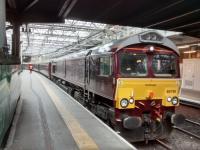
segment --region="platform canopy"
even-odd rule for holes
[[[58,57],[79,51],[83,51],[93,47],[102,45],[120,39],[137,34],[143,32],[151,30],[152,32],[152,29],[132,27],[126,26],[112,25],[97,23],[81,21],[73,20],[65,20],[65,23],[60,24],[34,23],[27,24],[23,24],[20,29],[21,33],[20,44],[23,56],[28,56],[44,59],[58,58]],[[168,36],[172,36],[182,34],[179,32],[166,31],[160,30],[155,30],[165,37]],[[12,30],[7,30],[7,40],[9,45],[12,45]],[[7,22],[7,27],[11,26]]]
[[[102,23],[119,25],[152,28],[167,30],[179,31],[191,36],[200,37],[200,0],[162,0],[164,1],[156,0],[6,0],[7,14],[7,20],[11,22],[34,23],[42,22],[53,23],[59,23],[64,22],[64,19],[72,19],[79,20]]]

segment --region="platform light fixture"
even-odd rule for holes
[[[196,44],[184,45],[178,46],[178,49],[184,49],[189,48],[193,46],[200,46],[200,43],[194,43]]]
[[[178,49],[182,49],[189,48],[191,46],[189,45],[184,45],[182,46],[178,46]]]
[[[188,54],[192,53],[196,53],[196,50],[192,50],[190,51],[185,51],[182,53]]]

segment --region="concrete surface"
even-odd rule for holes
[[[87,137],[97,145],[97,149],[108,150],[128,150],[135,149],[132,145],[127,142],[108,127],[104,124],[97,118],[78,103],[70,96],[65,93],[52,82],[50,80],[39,74],[34,72],[23,71],[21,76],[22,80],[22,94],[21,98],[23,101],[21,112],[18,122],[16,126],[16,131],[13,140],[13,144],[6,149],[11,150],[64,150],[68,150],[85,149],[80,146],[80,142],[81,144],[87,143],[87,141],[84,141],[85,136],[78,132],[83,132],[89,136]],[[80,141],[80,136],[83,136],[83,141]],[[55,102],[56,101],[60,104],[59,108]],[[66,114],[69,112],[70,116]],[[62,107],[62,110],[59,109]],[[79,138],[75,137],[79,136]]]

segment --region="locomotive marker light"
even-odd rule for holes
[[[171,97],[167,97],[167,101],[170,102],[171,102],[172,98]]]
[[[128,101],[132,104],[134,103],[134,99],[132,98]]]
[[[120,104],[122,108],[126,108],[128,106],[129,102],[126,98],[123,98],[120,103]]]

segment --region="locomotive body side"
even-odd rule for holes
[[[112,54],[104,55],[106,54],[100,55],[92,55],[87,58],[88,60],[89,58],[89,75],[86,84],[88,86],[88,90],[100,96],[112,101],[114,100],[115,86],[113,83],[115,79],[114,76],[115,76],[114,71],[114,65],[115,61],[114,54],[110,53]]]
[[[105,68],[100,70],[100,59],[103,58],[109,58],[109,64],[115,63],[112,57],[112,55],[107,56],[103,55],[94,55],[96,56],[81,57],[83,58],[73,59],[65,59],[57,61],[52,64],[52,73],[51,73],[54,78],[61,79],[64,84],[68,86],[68,88],[73,87],[73,91],[69,90],[72,92],[81,92],[78,96],[84,98],[83,92],[86,91],[101,97],[113,101],[109,103],[113,103],[114,93],[113,80],[114,73],[113,72],[111,66],[109,66],[109,73],[105,73]]]
[[[84,88],[84,82],[85,66],[85,62],[84,58],[81,58],[77,59],[65,59],[57,61],[52,64],[52,76],[54,76],[56,78],[62,79],[63,82],[67,81],[67,82],[80,87],[80,88]]]

